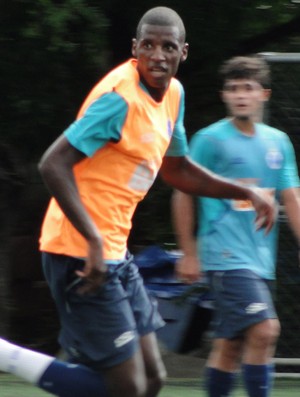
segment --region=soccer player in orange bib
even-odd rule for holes
[[[134,211],[151,186],[159,170],[167,183],[192,194],[251,200],[264,227],[268,230],[273,226],[274,207],[253,189],[219,178],[191,162],[187,156],[187,144],[184,126],[184,91],[179,81],[174,77],[180,63],[186,60],[188,53],[184,25],[177,12],[165,7],[158,7],[148,11],[140,20],[132,47],[133,58],[113,70],[96,85],[83,104],[76,120],[54,143],[42,157],[39,168],[45,182],[53,196],[43,223],[40,245],[43,256],[44,272],[59,312],[61,324],[59,340],[68,357],[67,363],[16,346],[0,340],[0,369],[13,372],[53,394],[63,397],[105,397],[153,397],[158,394],[166,374],[157,344],[155,331],[164,324],[153,303],[148,296],[132,256],[127,250],[127,240]]]

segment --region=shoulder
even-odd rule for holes
[[[130,59],[113,69],[100,80],[99,84],[113,88],[121,86],[127,86],[137,82],[138,80],[138,73],[136,69],[134,60]]]
[[[206,139],[221,139],[223,140],[226,135],[226,131],[231,128],[231,124],[229,119],[225,118],[218,121],[203,128],[199,130],[193,135],[192,139],[198,140],[200,137]]]
[[[290,141],[290,139],[287,133],[283,131],[268,125],[262,123],[258,123],[257,126],[257,128],[260,134],[266,139],[271,139],[273,140],[285,142]]]
[[[267,134],[274,137],[285,137],[288,135],[284,132],[276,128],[263,123],[257,123],[256,125],[258,129],[261,133]]]
[[[100,80],[93,88],[88,95],[83,103],[79,112],[76,118],[80,118],[85,112],[88,107],[94,102],[106,94],[111,93],[116,93],[127,103],[130,98],[134,96],[136,91],[135,86],[137,85],[138,77],[138,73],[134,65],[133,60],[130,60],[120,65],[111,71]]]
[[[170,84],[169,88],[172,89],[179,91],[180,93],[184,93],[184,89],[182,83],[177,79],[173,77],[170,82]]]
[[[176,100],[181,102],[182,103],[183,103],[185,98],[185,94],[183,86],[179,80],[175,78],[172,78],[169,85],[165,98],[167,98],[169,99],[167,100],[172,102]]]

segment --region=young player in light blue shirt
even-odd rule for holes
[[[174,219],[180,245],[184,254],[177,267],[178,277],[189,283],[198,280],[202,271],[206,273],[216,300],[215,336],[212,350],[207,363],[206,382],[209,397],[226,397],[230,395],[237,370],[242,363],[242,372],[249,397],[267,397],[271,389],[272,369],[271,362],[280,330],[280,326],[272,299],[270,282],[275,279],[275,265],[277,238],[278,231],[276,226],[267,234],[257,229],[257,223],[251,202],[246,200],[214,199],[202,197],[197,197],[197,217],[194,209],[194,198],[176,190],[173,200]],[[190,145],[190,154],[193,160],[217,174],[245,185],[264,189],[266,195],[284,205],[289,222],[300,243],[300,225],[299,180],[293,147],[287,135],[260,122],[255,122],[270,94],[268,65],[259,57],[235,57],[224,64],[221,70],[223,80],[222,97],[230,116],[207,127],[194,135]],[[196,238],[194,234],[196,223],[198,224]]]
[[[190,154],[193,160],[224,177],[233,179],[248,186],[263,188],[279,202],[281,191],[298,186],[299,182],[293,147],[287,135],[262,123],[255,124],[255,132],[253,136],[244,135],[237,128],[231,119],[224,119],[195,134],[192,140]],[[255,212],[250,202],[231,200],[221,200],[203,197],[199,197],[198,216],[201,221],[199,227],[199,253],[203,266],[203,270],[233,270],[237,268],[242,268],[251,270],[261,277],[267,279],[275,279],[275,263],[277,232],[277,227],[273,228],[268,235],[261,231],[257,231],[255,227]]]

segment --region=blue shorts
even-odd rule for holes
[[[83,268],[84,264],[83,260],[61,255],[43,253],[42,256],[44,273],[59,312],[61,327],[59,338],[60,343],[72,362],[81,363],[97,370],[114,366],[129,359],[136,352],[139,342],[139,337],[152,332],[163,326],[164,322],[158,313],[156,303],[150,299],[147,293],[137,267],[133,262],[133,257],[118,265],[109,265],[107,281],[94,293],[83,295],[78,294],[77,289],[84,282],[75,274],[76,270]]]
[[[272,281],[262,279],[252,272],[246,269],[238,269],[240,270],[216,271],[209,271],[208,274],[210,284],[215,300],[215,316],[213,324],[216,338],[232,339],[242,337],[245,330],[249,327],[264,320],[278,318],[273,303],[271,288]]]

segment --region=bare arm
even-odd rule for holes
[[[190,283],[197,281],[200,276],[200,263],[197,252],[197,244],[194,231],[196,222],[195,223],[196,215],[193,197],[180,191],[175,190],[172,197],[172,210],[174,227],[178,244],[183,253],[183,257],[178,260],[176,264],[176,273],[178,278],[185,282]]]
[[[46,185],[59,204],[62,210],[74,226],[83,236],[88,241],[89,251],[84,272],[78,272],[78,276],[86,278],[90,285],[87,289],[92,289],[100,284],[103,278],[103,274],[106,270],[103,262],[102,251],[102,238],[96,226],[83,205],[80,198],[73,172],[74,165],[84,159],[84,155],[73,147],[63,135],[53,143],[43,156],[39,164],[39,170]]]
[[[286,214],[291,228],[298,242],[298,246],[300,246],[300,188],[291,188],[283,191],[282,194],[282,201],[284,205]]]
[[[189,194],[217,198],[224,198],[247,199],[251,200],[257,213],[256,220],[260,227],[265,227],[267,232],[271,229],[274,223],[276,212],[273,203],[262,195],[259,189],[253,189],[235,183],[227,179],[222,178],[204,168],[199,166],[187,157],[165,157],[161,169],[161,176],[166,182],[177,189]]]

